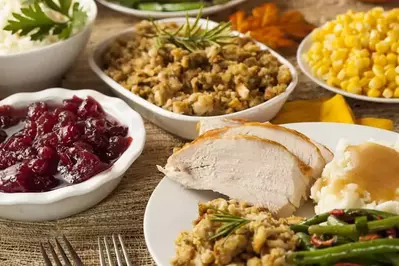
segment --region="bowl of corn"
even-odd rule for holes
[[[361,100],[385,103],[399,103],[399,7],[385,12],[382,7],[376,7],[367,12],[357,12],[349,11],[345,14],[338,15],[335,20],[330,21],[315,30],[304,39],[298,49],[297,56],[299,67],[313,81],[326,89],[345,96]]]

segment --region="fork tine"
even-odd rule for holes
[[[105,261],[104,255],[100,239],[100,236],[98,239],[99,254],[100,262],[100,266],[106,266]]]
[[[48,246],[49,244],[51,254],[55,262],[56,266],[62,266],[62,265],[54,249],[54,248],[50,242],[48,240]]]
[[[56,244],[59,251],[64,261],[66,266],[72,266],[71,263],[66,255],[66,254],[59,242],[57,238],[55,238]]]
[[[43,243],[40,243],[40,247],[43,258],[44,261],[46,266],[52,266],[52,264],[42,244]]]
[[[115,264],[113,263],[111,254],[107,239],[108,238],[104,237],[104,242],[107,255],[109,264],[109,266],[115,266]]]
[[[119,251],[118,246],[116,242],[115,235],[112,235],[112,239],[114,247],[115,253],[117,260],[117,262],[118,266],[123,266],[120,252]]]
[[[66,246],[68,251],[72,257],[74,262],[76,265],[77,266],[84,266],[81,260],[72,246],[65,236],[65,235],[62,236],[64,243],[65,241]]]
[[[123,240],[121,235],[119,234],[118,236],[120,244],[121,244],[121,247],[125,258],[126,264],[128,266],[132,266],[131,262],[125,247]]]

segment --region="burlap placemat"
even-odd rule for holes
[[[145,149],[142,155],[131,167],[116,190],[108,198],[92,209],[70,218],[57,221],[41,223],[28,223],[0,220],[0,265],[43,265],[39,248],[39,244],[62,234],[66,235],[80,254],[86,265],[99,265],[96,240],[100,236],[108,236],[119,233],[124,235],[134,265],[154,265],[146,247],[143,232],[143,218],[146,205],[151,193],[162,177],[155,167],[156,164],[163,164],[175,146],[181,144],[181,140],[163,131],[150,123],[146,123],[147,141]],[[88,48],[77,63],[73,70],[66,76],[63,82],[64,87],[74,89],[82,89],[86,88],[95,89],[107,93],[108,89],[89,69],[87,62],[87,52],[103,39],[131,26],[137,19],[115,12],[99,6],[99,16]],[[372,6],[349,0],[286,0],[277,2],[284,9],[295,8],[301,10],[311,22],[319,24],[350,8],[358,10],[370,8]],[[395,130],[399,130],[399,105],[375,104],[349,100],[350,104],[358,117],[367,116],[387,117],[395,120]],[[301,74],[299,83],[291,99],[307,99],[330,95],[327,91],[315,85]],[[247,4],[242,7],[248,9],[265,1],[260,0],[248,0]],[[227,18],[228,14],[212,18],[218,20]],[[291,54],[288,59],[296,64],[295,59]],[[166,206],[164,215],[168,215]]]

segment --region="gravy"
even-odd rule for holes
[[[353,169],[347,173],[344,180],[337,187],[343,188],[346,184],[353,183],[358,185],[358,192],[362,193],[362,192],[366,191],[370,193],[371,201],[387,201],[396,199],[396,189],[399,188],[399,152],[391,148],[374,143],[369,142],[354,146],[349,146],[347,149],[351,154]]]

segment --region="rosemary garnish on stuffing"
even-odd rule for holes
[[[176,45],[176,46],[187,50],[193,52],[197,50],[205,48],[212,45],[221,46],[231,43],[232,39],[234,36],[231,31],[231,22],[223,22],[212,28],[208,28],[208,18],[204,28],[201,27],[200,22],[202,11],[200,11],[193,24],[190,24],[188,15],[186,15],[186,23],[179,27],[176,31],[172,32],[162,28],[158,24],[153,21],[151,21],[155,30],[154,38],[158,47],[161,47],[168,43]]]
[[[215,235],[210,238],[210,240],[219,239],[217,238],[227,237],[233,233],[238,229],[247,224],[251,221],[248,219],[230,214],[230,213],[216,209],[217,208],[213,208],[211,209],[215,211],[215,214],[212,214],[213,218],[211,218],[212,223],[213,222],[220,222],[224,224],[217,230],[217,231]]]

